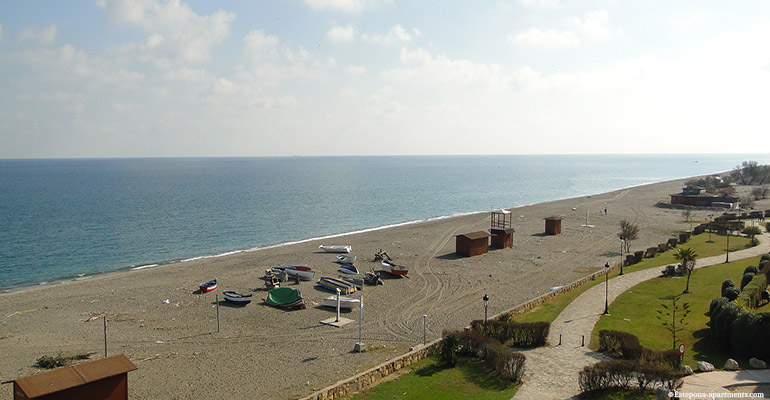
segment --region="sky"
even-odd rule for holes
[[[114,0],[74,1],[6,0],[0,1],[0,158],[352,155],[717,153],[767,152],[770,108],[770,2],[763,0],[729,1],[513,0],[507,1],[401,0],[268,0],[250,1]]]

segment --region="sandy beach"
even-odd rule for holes
[[[669,239],[673,231],[689,229],[689,224],[682,221],[681,210],[657,208],[653,205],[680,191],[685,180],[676,180],[602,194],[513,208],[514,246],[471,258],[455,256],[455,235],[489,229],[490,214],[482,213],[225,256],[117,273],[0,295],[0,381],[12,380],[39,372],[32,365],[39,356],[91,352],[101,359],[104,351],[102,313],[107,315],[108,355],[124,353],[140,368],[128,375],[131,399],[230,398],[286,399],[302,396],[403,353],[423,340],[423,314],[427,314],[427,341],[440,337],[442,330],[459,328],[484,315],[482,296],[489,295],[489,316],[506,311],[559,285],[563,285],[620,260],[619,220],[626,219],[640,226],[640,237],[631,244],[634,250],[644,249]],[[320,300],[330,294],[316,287],[314,281],[287,285],[300,288],[307,302],[306,310],[284,311],[261,304],[266,292],[261,278],[268,267],[291,262],[312,265],[317,277],[338,275],[334,255],[319,252],[319,244],[350,244],[358,258],[356,265],[361,270],[380,269],[371,257],[382,248],[397,262],[410,268],[409,277],[385,279],[385,286],[368,287],[359,294],[364,296],[363,335],[366,353],[351,352],[358,339],[358,310],[342,315],[356,321],[340,329],[318,323],[334,315],[333,310],[320,307]],[[215,295],[223,300],[222,290],[248,292],[253,288],[255,301],[242,309],[220,304],[220,330],[217,334]],[[561,235],[544,236],[544,216],[563,216]],[[209,294],[196,294],[199,283],[218,277],[219,289]],[[13,385],[1,385],[0,398],[11,398]],[[703,220],[713,211],[696,211],[693,218]],[[584,227],[587,210],[591,227]]]

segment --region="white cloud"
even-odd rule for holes
[[[521,46],[540,47],[552,48],[555,47],[565,47],[578,45],[580,41],[576,35],[571,32],[566,31],[562,32],[558,32],[553,29],[547,31],[543,31],[536,28],[531,28],[514,36],[509,35],[508,40],[509,43]]]
[[[313,9],[331,9],[346,12],[357,13],[369,8],[372,8],[377,5],[384,2],[389,2],[389,0],[315,0],[305,0],[305,3]]]
[[[97,5],[102,8],[109,19],[117,23],[134,25],[140,27],[150,35],[143,44],[130,44],[123,47],[129,52],[140,52],[145,60],[164,66],[175,63],[179,60],[190,61],[208,60],[210,51],[213,46],[222,42],[228,36],[230,24],[235,17],[233,13],[218,10],[211,15],[203,16],[196,14],[187,4],[177,0],[164,1],[152,0],[97,0]]]
[[[178,80],[190,82],[200,82],[204,81],[208,79],[208,75],[206,71],[202,69],[196,69],[182,68],[181,70],[169,71],[165,74],[165,78],[173,80]]]
[[[261,30],[251,30],[243,40],[245,53],[253,59],[257,60],[269,58],[273,58],[277,55],[279,42],[279,38],[277,36],[265,34],[265,32]]]
[[[344,71],[349,74],[352,75],[360,75],[364,73],[365,73],[365,68],[361,66],[348,65],[344,67]]]
[[[408,43],[412,41],[413,35],[408,32],[400,25],[395,25],[385,34],[368,35],[366,34],[362,35],[362,39],[386,46],[390,46],[404,43]],[[416,37],[421,35],[420,31],[415,29],[414,32],[414,36]]]
[[[610,26],[610,19],[607,11],[590,11],[585,14],[585,18],[581,19],[577,17],[569,17],[568,22],[577,28],[583,36],[595,40],[608,38],[613,30]]]
[[[350,24],[343,27],[338,25],[331,28],[326,34],[328,39],[332,42],[351,42],[355,39],[356,33],[356,28]]]
[[[31,41],[44,46],[52,45],[55,41],[58,33],[58,29],[55,25],[51,25],[42,29],[32,26],[23,29],[19,35],[19,39],[23,41]],[[0,37],[2,32],[0,30]]]
[[[560,0],[519,0],[520,4],[526,7],[534,8],[538,8],[557,9],[561,7]]]
[[[488,65],[475,63],[469,60],[462,59],[454,60],[442,55],[434,56],[422,49],[411,52],[402,47],[400,57],[403,67],[381,72],[381,76],[387,80],[421,86],[428,86],[444,88],[451,87],[480,88],[486,90],[498,90],[507,86],[507,78],[502,75],[498,66],[494,64]]]

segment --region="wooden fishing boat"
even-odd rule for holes
[[[363,290],[364,284],[364,280],[363,278],[359,278],[347,276],[340,276],[340,279],[350,283],[355,286],[357,290]]]
[[[352,284],[343,280],[329,277],[322,277],[317,281],[318,285],[335,293],[338,288],[341,294],[346,295],[351,294],[357,291],[357,288]]]
[[[337,270],[340,272],[346,274],[356,275],[360,274],[359,270],[354,266],[351,263],[350,265],[346,264],[347,265],[343,265]]]
[[[349,253],[352,251],[352,247],[349,245],[322,245],[318,247],[325,252],[334,253]]]
[[[267,291],[269,292],[264,302],[268,305],[281,308],[292,308],[297,307],[304,308],[304,301],[300,292],[297,288],[281,287]]]
[[[342,254],[335,257],[337,258],[337,262],[341,264],[352,264],[356,261],[356,257],[355,255],[347,254]]]
[[[233,304],[242,305],[250,304],[251,300],[252,294],[248,294],[246,295],[238,293],[234,291],[224,291],[223,293],[226,301]]]
[[[404,266],[400,266],[386,260],[382,260],[381,263],[382,266],[386,267],[389,272],[394,275],[401,276],[406,276],[408,273],[408,268]]]
[[[279,265],[272,268],[284,271],[287,274],[288,278],[292,278],[297,279],[304,281],[310,281],[314,278],[315,272],[312,268],[306,265]]]
[[[351,310],[355,307],[359,307],[360,303],[360,299],[344,296],[340,296],[339,299],[340,309],[347,309]],[[325,298],[321,302],[321,306],[335,308],[336,310],[337,304],[337,296],[333,295]]]
[[[373,270],[371,271],[367,271],[364,278],[365,282],[370,285],[384,285],[384,282],[382,281],[379,273]]]
[[[214,279],[203,283],[199,285],[200,292],[203,293],[207,293],[213,291],[217,288],[217,280],[216,278]]]

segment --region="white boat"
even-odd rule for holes
[[[241,305],[245,305],[251,302],[252,294],[243,295],[233,291],[224,291],[224,296],[226,301],[230,303]]]
[[[319,247],[322,251],[332,253],[349,253],[352,251],[352,247],[349,245],[320,245]]]
[[[282,265],[273,267],[275,269],[281,270],[285,272],[289,278],[296,278],[303,281],[310,281],[314,278],[315,272],[312,268],[306,265]]]
[[[354,255],[346,254],[342,254],[335,257],[337,258],[337,262],[341,264],[352,264],[356,261],[356,256]]]
[[[360,305],[360,299],[343,296],[339,296],[340,304],[340,309],[352,309]],[[337,305],[337,296],[335,295],[324,298],[321,302],[321,306],[330,307],[336,309]]]
[[[408,273],[408,268],[404,266],[397,265],[391,262],[385,260],[381,260],[381,265],[387,268],[391,274],[399,276],[406,276]]]
[[[356,275],[360,274],[359,270],[353,265],[343,265],[337,270],[340,272],[346,274]]]

